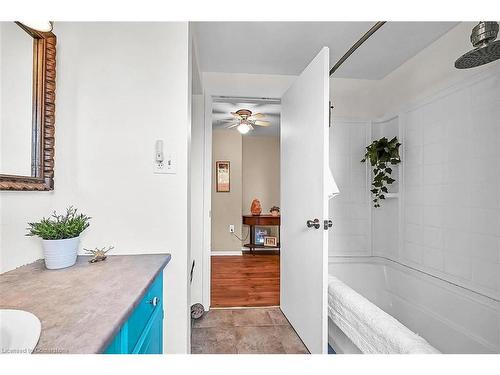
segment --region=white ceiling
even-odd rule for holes
[[[234,116],[230,112],[235,112],[240,109],[246,109],[250,110],[254,113],[262,113],[267,116],[262,120],[268,121],[272,124],[267,127],[258,127],[246,134],[254,136],[279,136],[280,126],[280,104],[270,103],[259,101],[254,101],[252,102],[240,100],[228,100],[224,101],[216,101],[213,103],[212,116],[213,129],[225,129],[229,123],[223,120],[233,120]],[[237,132],[236,128],[229,129],[227,130]]]
[[[205,72],[247,73],[264,74],[284,74],[295,75],[301,72],[324,45],[330,47],[330,68],[375,22],[195,22],[195,29],[200,69]],[[335,77],[366,79],[381,79],[441,36],[457,24],[456,22],[388,22],[360,47],[342,66],[335,74]]]

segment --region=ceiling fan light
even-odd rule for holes
[[[51,21],[42,21],[38,20],[40,21],[20,21],[22,24],[32,29],[42,32],[51,32],[53,28],[53,22]]]
[[[245,123],[240,123],[242,124],[238,125],[237,130],[242,134],[247,134],[251,129],[250,125],[249,125]]]

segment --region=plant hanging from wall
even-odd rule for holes
[[[388,192],[387,186],[396,181],[391,177],[392,169],[389,165],[396,165],[400,163],[401,159],[399,153],[399,148],[402,144],[398,142],[397,136],[393,138],[389,141],[386,137],[381,138],[381,139],[373,141],[370,145],[366,147],[367,152],[361,162],[368,160],[373,168],[374,177],[372,183],[373,188],[371,190],[373,197],[373,203],[376,208],[380,207],[380,200],[383,200]]]

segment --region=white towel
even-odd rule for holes
[[[327,181],[327,191],[328,199],[331,199],[340,193],[340,192],[333,176],[331,169],[328,166]]]
[[[345,284],[333,276],[329,276],[329,315],[332,320],[363,353],[378,354],[389,354],[393,353],[406,354],[430,354],[439,352],[424,339],[416,334]]]

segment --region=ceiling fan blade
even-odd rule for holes
[[[231,124],[230,124],[224,128],[230,129],[238,126],[240,123],[233,123]]]
[[[230,112],[232,115],[238,118],[242,118],[241,117],[238,113],[234,112]]]
[[[256,114],[253,114],[248,118],[251,119],[263,118],[267,115],[260,113],[254,113]]]
[[[268,127],[266,126],[271,126],[271,123],[268,121],[263,121],[257,120],[252,122],[254,123],[252,124],[259,126]]]

